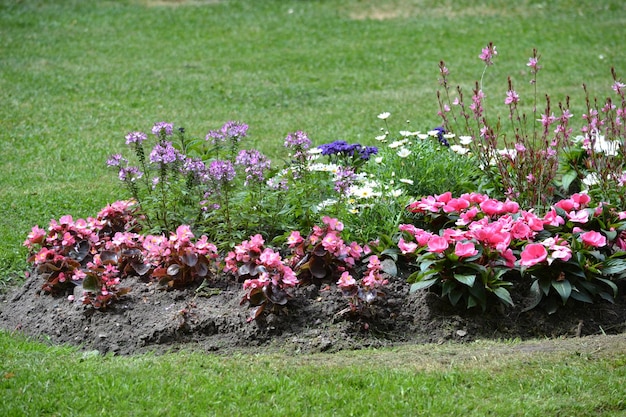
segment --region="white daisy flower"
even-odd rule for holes
[[[413,185],[414,183],[414,181],[410,179],[404,178],[399,179],[400,182],[410,185]]]
[[[450,148],[452,151],[458,154],[463,155],[469,152],[469,149],[459,145],[451,145]]]
[[[472,141],[472,137],[470,136],[459,136],[459,141],[461,145],[469,145]]]
[[[405,158],[409,156],[412,152],[408,149],[403,147],[397,153],[398,156],[402,158]]]
[[[385,120],[390,117],[391,113],[389,112],[382,112],[384,113],[380,113],[377,117],[382,120]]]

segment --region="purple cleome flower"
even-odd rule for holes
[[[129,145],[133,143],[141,144],[143,141],[147,140],[147,136],[145,133],[141,132],[131,132],[126,135],[125,140],[126,138],[126,144]]]
[[[288,134],[285,139],[284,146],[288,148],[292,148],[300,150],[304,150],[308,149],[311,145],[311,141],[305,132],[301,131],[298,131],[293,133]]]
[[[262,182],[264,181],[264,172],[270,169],[271,161],[268,159],[261,153],[257,150],[241,150],[237,156],[235,162],[235,164],[243,167],[246,174],[246,178],[244,184],[247,186],[251,181]]]
[[[127,163],[128,161],[120,154],[113,154],[107,161],[107,166],[119,166],[123,163]]]
[[[235,169],[230,161],[220,160],[215,160],[209,165],[208,172],[209,176],[213,181],[223,183],[229,182],[233,180],[235,176]]]
[[[128,181],[133,181],[142,177],[143,173],[136,167],[132,166],[129,166],[125,168],[120,168],[118,175],[120,180],[123,181],[130,180]]]
[[[177,159],[181,159],[181,155],[178,150],[174,148],[171,142],[167,141],[163,141],[160,143],[156,144],[151,152],[149,157],[151,163],[158,163],[167,164],[175,162]]]
[[[209,141],[214,145],[218,143],[225,142],[228,140],[232,141],[236,143],[241,141],[241,139],[247,136],[248,125],[234,121],[229,121],[222,126],[219,130],[212,130],[206,135],[205,140]]]
[[[173,129],[173,125],[172,123],[162,122],[159,122],[155,123],[152,129],[152,133],[157,136],[159,136],[163,133],[166,137],[172,135]]]

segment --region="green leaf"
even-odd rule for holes
[[[410,289],[410,293],[413,293],[420,290],[428,288],[435,284],[439,281],[438,277],[437,279],[433,279],[421,281],[415,283],[411,285]]]
[[[538,306],[541,301],[543,297],[543,293],[539,285],[539,281],[535,280],[532,284],[530,288],[530,295],[528,305],[521,312],[526,312],[531,310]]]
[[[463,291],[457,288],[454,288],[449,294],[448,296],[450,301],[453,306],[457,306],[456,305],[463,295]]]
[[[500,287],[493,289],[494,294],[501,300],[506,304],[512,307],[514,306],[514,303],[509,292],[506,288]]]
[[[454,273],[454,278],[461,283],[468,286],[468,287],[472,287],[474,284],[476,276],[475,275],[455,274]]]
[[[617,297],[618,289],[617,285],[613,282],[609,280],[602,278],[597,277],[599,278],[596,279],[608,285],[613,291],[614,298],[615,297]]]
[[[587,303],[593,303],[593,300],[589,293],[586,289],[582,288],[578,289],[579,288],[575,288],[572,292],[570,296],[575,300]]]
[[[83,280],[82,285],[84,290],[92,292],[96,292],[98,291],[100,286],[99,284],[99,280],[96,275],[91,275],[91,274],[86,276]]]
[[[611,275],[620,274],[626,271],[626,259],[609,259],[604,263],[604,267],[602,269],[602,275],[606,276]]]
[[[576,171],[572,170],[567,172],[562,175],[561,183],[562,187],[566,190],[568,190],[572,182],[576,179],[577,179],[577,175]]]
[[[381,261],[381,267],[382,271],[392,276],[397,276],[397,272],[398,273],[396,264],[393,259],[385,259]]]
[[[563,304],[565,304],[569,298],[572,291],[572,287],[569,281],[565,280],[563,281],[553,281],[551,285],[559,294],[562,300]]]

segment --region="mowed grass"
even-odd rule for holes
[[[619,416],[626,412],[626,346],[618,336],[568,341],[566,347],[549,341],[537,342],[474,343],[463,345],[431,345],[404,347],[389,350],[307,355],[270,354],[216,356],[190,352],[129,357],[101,356],[73,348],[48,346],[0,332],[0,346],[3,350],[0,379],[4,400],[0,406],[0,413],[7,416],[54,415],[70,416],[113,415],[146,416],[296,416],[456,416],[460,415],[481,416]]]
[[[570,95],[577,126],[584,107],[582,82],[601,98],[610,93],[610,67],[626,78],[626,55],[622,52],[626,25],[626,7],[622,1],[486,1],[348,0],[342,2],[289,0],[209,1],[70,1],[0,0],[0,203],[0,282],[4,287],[19,284],[27,255],[21,244],[34,224],[45,227],[50,219],[71,213],[75,218],[93,216],[103,205],[128,196],[105,164],[108,155],[124,151],[124,134],[134,130],[148,131],[155,121],[168,121],[184,127],[190,135],[200,137],[231,119],[250,124],[250,147],[259,147],[280,163],[284,135],[302,129],[318,144],[338,139],[373,144],[380,125],[375,115],[389,110],[391,127],[425,131],[439,124],[436,99],[438,61],[445,60],[454,79],[469,89],[482,72],[479,50],[491,40],[500,53],[484,79],[489,105],[500,107],[511,74],[523,99],[529,98],[526,63],[534,46],[541,52],[543,69],[539,77],[540,91],[549,92],[554,103]],[[31,342],[6,332],[0,334],[0,379],[4,392],[0,415],[470,415],[537,415],[616,416],[625,413],[623,380],[626,366],[623,337],[598,354],[579,352],[577,348],[559,352],[522,354],[509,343],[514,355],[473,357],[470,344],[459,363],[457,347],[415,347],[413,351],[362,352],[306,357],[286,354],[218,356],[186,353],[125,358],[82,355],[78,350]]]

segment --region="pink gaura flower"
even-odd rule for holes
[[[520,265],[528,267],[535,265],[542,262],[547,259],[548,254],[547,250],[543,244],[539,243],[532,243],[527,245],[526,245],[520,256],[521,258]]]
[[[455,253],[459,258],[470,257],[477,255],[479,251],[475,247],[474,243],[470,241],[466,242],[457,242],[455,246]]]
[[[445,251],[449,246],[448,242],[444,237],[433,235],[428,241],[428,245],[427,243],[428,249],[429,251],[435,253],[441,253]]]
[[[605,246],[607,242],[606,237],[599,232],[595,231],[588,231],[580,235],[582,242],[586,245],[593,247],[601,247]]]

